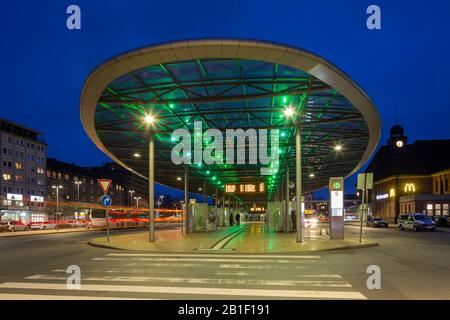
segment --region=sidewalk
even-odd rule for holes
[[[317,235],[317,230],[308,230],[305,235],[305,242],[302,244],[296,242],[296,235],[293,233],[286,234],[272,231],[268,232],[264,224],[250,223],[248,227],[242,232],[241,232],[245,225],[223,229],[209,233],[195,233],[184,235],[178,230],[161,230],[156,233],[156,240],[153,244],[148,242],[148,233],[138,233],[130,235],[122,235],[110,237],[111,242],[107,242],[105,237],[91,239],[89,244],[94,246],[124,250],[137,251],[162,252],[171,252],[175,253],[186,252],[194,252],[199,251],[216,253],[220,252],[257,253],[294,253],[329,250],[359,248],[363,248],[373,246],[378,246],[377,242],[366,240],[360,245],[357,238],[350,238],[343,240],[331,240],[326,236]],[[226,239],[232,238],[220,249],[212,249],[216,243],[219,243],[222,239]],[[229,236],[234,233],[236,236]]]

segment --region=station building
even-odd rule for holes
[[[385,218],[389,223],[396,223],[399,214],[408,213],[423,213],[438,219],[442,216],[449,216],[450,196],[450,140],[418,140],[409,145],[402,126],[396,125],[390,129],[390,137],[385,145],[380,148],[370,163],[366,171],[374,173],[374,188],[371,193],[372,209],[373,215]]]

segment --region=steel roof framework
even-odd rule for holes
[[[95,112],[95,129],[101,142],[115,157],[140,174],[147,176],[148,164],[148,131],[142,117],[150,113],[156,116],[155,175],[158,182],[182,189],[183,182],[176,179],[183,176],[184,167],[173,165],[170,159],[171,150],[175,143],[169,136],[176,128],[184,128],[192,132],[194,120],[202,121],[204,129],[213,128],[223,131],[227,129],[281,129],[279,172],[272,176],[260,176],[260,165],[191,165],[190,190],[194,191],[203,186],[203,180],[207,179],[209,185],[222,188],[225,183],[266,182],[270,198],[284,176],[285,164],[287,160],[292,175],[295,171],[295,129],[292,119],[284,118],[283,111],[288,106],[295,107],[301,122],[302,145],[303,191],[307,192],[326,186],[329,176],[346,176],[356,167],[368,145],[369,131],[364,117],[355,106],[336,89],[304,71],[280,64],[263,61],[239,59],[196,59],[169,63],[162,63],[131,71],[114,80],[105,88],[98,101]],[[334,146],[342,143],[343,151],[337,153]],[[135,157],[134,153],[139,153],[140,157]]]

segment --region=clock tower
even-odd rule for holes
[[[398,125],[394,125],[390,130],[389,132],[390,136],[387,142],[390,147],[392,152],[397,153],[401,153],[407,150],[407,136],[404,135],[404,130],[402,126]]]

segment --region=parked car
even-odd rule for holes
[[[49,221],[45,221],[47,222],[34,222],[30,224],[30,229],[38,230],[55,229],[56,227],[56,223]]]
[[[19,231],[24,231],[28,230],[28,226],[20,221],[9,221],[8,224],[8,230],[12,232]]]
[[[420,231],[424,230],[435,231],[436,226],[434,221],[429,217],[423,214],[419,213],[415,213],[411,214],[403,214],[399,216],[398,223],[400,230],[407,230]]]
[[[384,228],[388,228],[388,223],[384,220],[382,218],[374,217],[368,217],[367,221],[366,222],[366,226],[369,227],[378,228],[376,227]]]
[[[432,217],[432,220],[435,222],[436,226],[447,227],[445,226],[450,226],[450,216],[446,216],[442,215],[440,216],[436,216]]]
[[[78,220],[72,220],[67,223],[70,224],[70,226],[74,228],[81,227],[86,227],[86,222]]]

